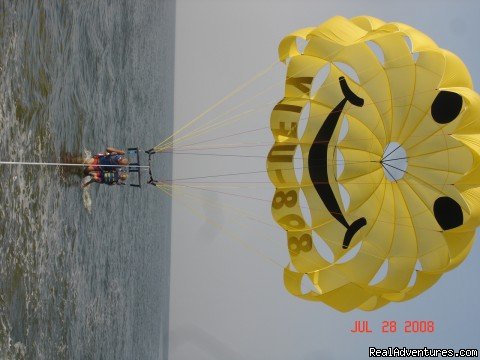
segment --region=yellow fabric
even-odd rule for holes
[[[372,17],[363,16],[350,19],[335,17],[314,28],[304,28],[284,37],[279,46],[279,58],[287,64],[285,96],[272,111],[270,123],[275,142],[268,155],[267,168],[269,176],[276,189],[272,203],[272,215],[276,222],[286,230],[291,262],[284,272],[284,283],[289,292],[305,300],[320,301],[340,311],[359,309],[371,311],[390,303],[408,300],[422,293],[436,283],[443,273],[459,265],[466,257],[472,246],[476,227],[480,224],[480,97],[472,88],[472,81],[466,67],[456,55],[438,47],[432,39],[410,26],[399,23],[387,23]],[[346,227],[324,201],[309,167],[309,153],[313,151],[316,136],[324,127],[327,118],[346,96],[340,85],[341,77],[345,78],[348,88],[364,101],[362,106],[346,100],[329,142],[325,160],[329,186],[345,222],[350,226],[358,219],[364,218],[367,223],[354,233],[349,245],[345,247]],[[404,171],[384,163],[388,155],[387,147],[398,145],[406,154]],[[294,156],[299,146],[303,157],[302,178],[297,178],[294,167]],[[452,98],[462,101],[453,117],[441,120],[454,107]],[[308,117],[303,134],[299,134],[299,121],[308,110]],[[328,74],[321,85],[314,88],[316,76],[327,70]],[[297,49],[296,41],[299,37],[308,42],[302,53]],[[308,209],[300,207],[299,197],[302,191],[308,203]],[[450,226],[448,211],[452,211],[460,222]],[[333,255],[333,260],[324,256],[321,247],[328,247]],[[337,165],[340,154],[344,164],[340,175]],[[305,290],[303,281],[310,281],[313,291]],[[345,122],[349,130],[341,135],[340,129]],[[342,191],[348,192],[348,203],[343,202]],[[306,220],[305,211],[310,211],[311,223]],[[442,198],[449,200],[448,206],[441,203]],[[448,102],[441,97],[446,94],[450,96]]]

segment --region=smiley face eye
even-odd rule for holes
[[[462,109],[463,103],[462,96],[456,93],[448,91],[440,91],[433,102],[431,109],[431,113],[432,117],[437,123],[442,124],[446,124],[454,120],[459,114]]]
[[[448,230],[459,226],[463,224],[463,214],[462,210],[460,206],[456,201],[449,197],[440,197],[435,201],[434,206],[434,215],[438,223],[442,228],[444,230]]]

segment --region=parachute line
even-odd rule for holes
[[[162,147],[165,143],[184,130],[192,125],[207,114],[233,96],[249,85],[257,79],[269,72],[275,65],[280,62],[277,60],[255,75],[250,79],[236,88],[231,92],[209,107],[186,124],[179,129],[173,133],[167,138],[155,147],[153,148],[156,152],[161,151]]]
[[[81,167],[85,167],[89,164],[61,163],[38,162],[9,161],[0,161],[0,165],[14,165],[37,166],[60,166]],[[144,169],[148,169],[149,167],[150,166],[134,165],[100,165],[103,167],[116,167],[116,168],[120,167]]]

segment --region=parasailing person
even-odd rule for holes
[[[88,159],[84,160],[84,163],[86,166],[84,170],[84,174],[87,175],[94,170],[96,172],[101,171],[110,171],[121,167],[125,167],[129,165],[128,159],[125,155],[125,151],[111,147],[107,147],[105,153],[99,153]]]
[[[93,171],[89,172],[87,176],[90,176],[90,180],[81,185],[84,187],[86,187],[95,182],[100,184],[113,185],[125,185],[125,181],[128,179],[128,174],[117,169],[112,169],[114,170],[102,171],[103,170],[97,171]]]
[[[97,183],[109,185],[124,185],[128,175],[124,170],[129,164],[128,158],[125,155],[125,151],[112,147],[107,147],[105,153],[99,153],[90,158],[83,161],[86,166],[84,169],[85,178],[89,176],[91,178],[81,186],[86,187],[92,183],[96,182]]]

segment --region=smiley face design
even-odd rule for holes
[[[284,98],[273,108],[270,123],[275,142],[267,157],[267,171],[276,189],[272,202],[272,216],[286,232],[291,262],[284,270],[285,287],[293,294],[304,299],[323,302],[342,312],[354,309],[374,310],[392,301],[403,301],[413,298],[429,288],[447,271],[460,264],[468,254],[480,219],[479,157],[480,147],[480,96],[473,91],[468,70],[457,56],[439,47],[424,34],[404,24],[384,22],[371,17],[345,18],[335,17],[317,27],[298,30],[281,41],[279,48],[280,59],[288,64]],[[304,277],[309,279],[314,290],[305,289]],[[307,43],[300,52],[299,40]]]

